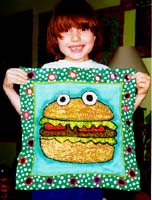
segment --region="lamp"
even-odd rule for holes
[[[145,65],[144,63],[137,52],[136,48],[133,46],[121,46],[115,51],[117,52],[115,52],[113,57],[109,63],[109,67],[112,68],[132,68],[136,69],[137,72],[143,72],[148,74],[148,70],[147,70]]]

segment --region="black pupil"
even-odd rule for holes
[[[86,99],[89,101],[92,101],[93,100],[93,96],[91,95],[87,95]]]
[[[66,98],[64,96],[60,98],[61,103],[62,102],[65,102]]]

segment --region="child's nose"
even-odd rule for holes
[[[74,41],[79,41],[80,39],[80,31],[78,29],[74,28],[71,30],[71,40]]]

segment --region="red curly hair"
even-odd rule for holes
[[[55,8],[50,20],[47,31],[47,49],[49,53],[54,55],[55,60],[64,59],[64,56],[60,51],[58,44],[57,37],[61,38],[61,33],[65,31],[67,31],[72,27],[83,29],[89,29],[93,32],[96,37],[95,43],[93,48],[90,54],[89,53],[89,58],[95,58],[97,54],[101,49],[102,43],[102,36],[100,28],[101,28],[101,25],[99,21],[96,13],[92,6],[87,2],[84,0],[73,0],[75,1],[67,0],[62,0]]]

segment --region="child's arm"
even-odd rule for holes
[[[136,79],[137,94],[136,95],[135,107],[134,110],[136,110],[139,105],[140,107],[141,102],[142,103],[146,96],[150,87],[150,76],[147,74],[140,72],[138,72],[131,77]]]
[[[12,68],[8,69],[5,75],[4,81],[3,84],[3,88],[5,92],[13,106],[20,115],[20,98],[19,94],[15,91],[14,86],[14,84],[25,84],[27,81],[27,73],[22,70],[18,68]]]

